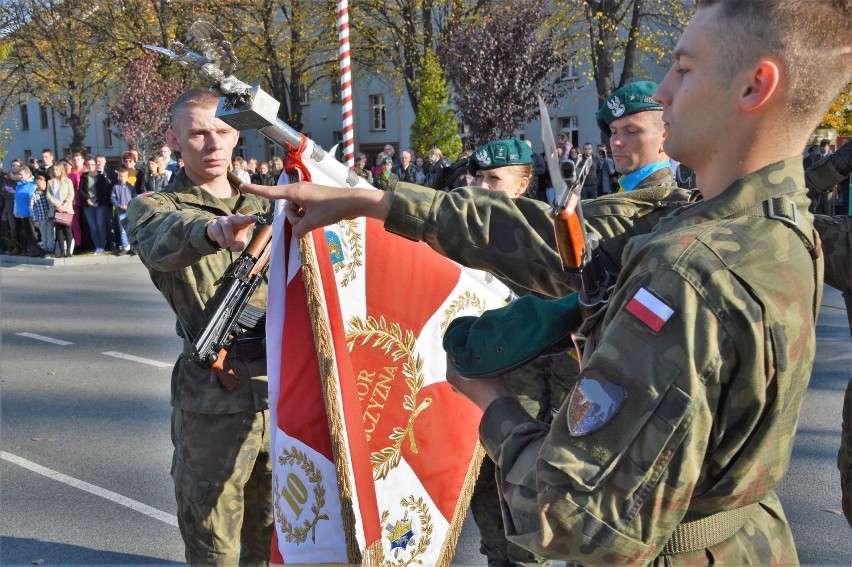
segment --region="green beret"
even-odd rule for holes
[[[618,118],[650,110],[663,110],[662,105],[653,99],[652,96],[657,87],[656,83],[649,81],[640,81],[623,86],[606,99],[596,115],[597,123],[602,132],[608,134],[610,124]]]
[[[515,139],[507,139],[489,142],[476,149],[469,159],[468,164],[468,172],[473,175],[480,170],[488,170],[513,165],[533,164],[532,150],[525,142]]]
[[[547,300],[532,296],[521,297],[504,307],[487,311],[478,317],[467,316],[454,319],[448,327],[443,339],[443,347],[448,356],[448,361],[460,375],[469,378],[491,378],[520,367],[549,349],[570,344],[570,335],[581,323],[577,292],[559,299]]]

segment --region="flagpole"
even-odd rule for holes
[[[354,167],[354,141],[353,108],[352,87],[350,53],[349,30],[348,0],[337,0],[338,14],[339,54],[341,77],[341,92],[343,127],[343,136],[342,140],[343,148],[343,164],[350,169]]]

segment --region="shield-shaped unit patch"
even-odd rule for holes
[[[571,393],[567,410],[567,419],[569,430],[572,436],[582,436],[599,430],[612,420],[619,412],[626,398],[626,394],[623,387],[601,376],[592,376],[586,371],[581,376]]]

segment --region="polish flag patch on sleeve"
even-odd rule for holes
[[[655,333],[659,333],[675,312],[671,307],[658,297],[642,286],[634,295],[625,307],[626,311],[635,317],[641,322]]]

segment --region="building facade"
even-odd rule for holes
[[[390,85],[375,78],[355,78],[353,90],[355,151],[367,153],[369,166],[373,164],[375,156],[389,143],[398,151],[409,147],[409,131],[415,117],[407,98]],[[3,149],[6,153],[5,162],[17,157],[25,162],[31,157],[39,158],[43,150],[50,150],[60,157],[70,155],[71,129],[57,112],[33,99],[11,113],[0,125],[0,130],[9,129],[10,136]],[[596,144],[601,138],[594,116],[598,108],[597,96],[593,84],[578,74],[572,79],[576,84],[574,92],[559,102],[558,106],[550,109],[555,135],[566,132],[576,146],[588,141]],[[317,88],[303,95],[303,132],[327,151],[342,139],[342,124],[341,103],[334,93],[340,90],[329,84],[324,88]],[[109,122],[104,105],[93,111],[85,141],[86,155],[105,154],[110,164],[117,166],[127,146]],[[284,154],[283,149],[254,131],[243,131],[234,154],[263,161]],[[535,151],[541,151],[540,122],[534,121],[524,125],[516,134],[518,138],[531,140]],[[452,160],[457,156],[447,156]]]

